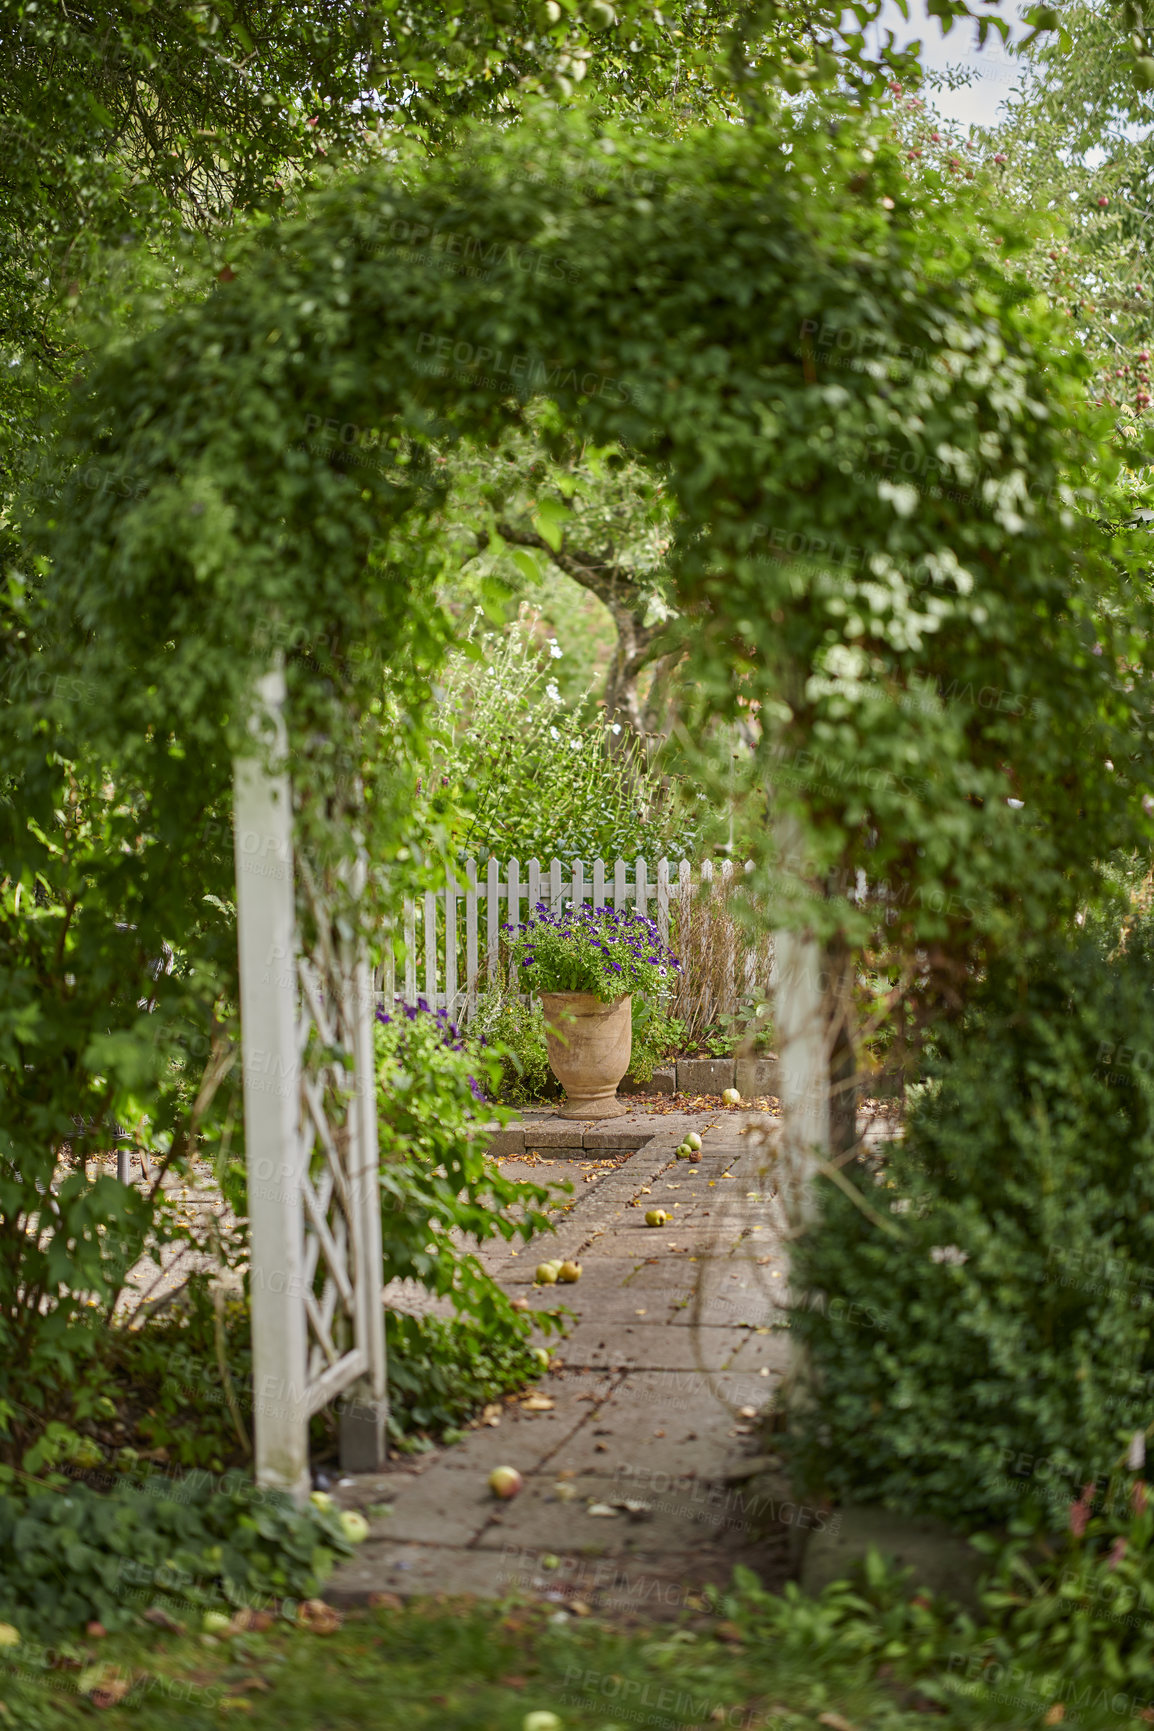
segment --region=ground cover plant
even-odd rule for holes
[[[60,1731],[89,1721],[94,1702],[112,1727],[135,1725],[144,1706],[151,1725],[203,1731],[243,1712],[248,1723],[292,1731],[425,1725],[464,1731],[537,1731],[529,1714],[551,1714],[538,1731],[619,1731],[639,1721],[663,1731],[682,1725],[729,1725],[759,1731],[840,1731],[847,1725],[879,1731],[914,1731],[930,1722],[946,1731],[1029,1730],[1062,1723],[1081,1731],[1146,1721],[1154,1711],[1148,1686],[1094,1651],[1048,1655],[1033,1651],[1024,1623],[1040,1614],[1017,1588],[1022,1611],[1007,1610],[1004,1590],[992,1586],[976,1619],[919,1591],[916,1582],[874,1556],[854,1576],[810,1600],[791,1587],[778,1598],[741,1570],[731,1592],[691,1593],[665,1625],[628,1614],[622,1623],[568,1616],[547,1603],[403,1602],[387,1593],[377,1607],[338,1617],[290,1604],[287,1617],[240,1615],[205,1641],[198,1606],[175,1604],[169,1634],[126,1634],[109,1641],[87,1639],[49,1651],[33,1643],[0,1649],[0,1691],[9,1721],[30,1731]],[[1052,1593],[1048,1597],[1073,1631],[1079,1609]]]

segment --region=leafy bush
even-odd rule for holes
[[[480,994],[477,1013],[469,1032],[486,1042],[501,1064],[496,1096],[505,1105],[516,1107],[558,1095],[561,1090],[549,1067],[543,1008],[535,997],[525,1004],[518,997],[498,992]]]
[[[352,1552],[335,1514],[310,1505],[299,1510],[286,1495],[257,1488],[234,1474],[222,1480],[196,1471],[182,1479],[148,1478],[103,1495],[82,1484],[36,1491],[26,1499],[0,1494],[0,1618],[30,1637],[50,1641],[95,1619],[110,1630],[124,1627],[151,1606],[202,1609],[258,1604],[315,1596],[335,1557]]]
[[[634,999],[632,1016],[633,1038],[629,1074],[636,1082],[645,1083],[651,1081],[656,1067],[667,1059],[682,1052],[685,1044],[685,1029],[683,1023],[651,1000],[641,997]]]
[[[660,937],[656,922],[630,910],[574,905],[555,915],[544,902],[538,902],[529,921],[504,927],[512,957],[521,971],[518,977],[529,990],[539,992],[588,992],[607,1002],[629,993],[655,993],[681,966]]]
[[[502,635],[490,634],[449,654],[439,684],[438,710],[444,731],[431,742],[435,772],[429,783],[438,801],[454,800],[461,808],[458,848],[466,856],[591,862],[595,858],[690,857],[698,824],[675,790],[670,794],[670,778],[651,769],[641,748],[631,745],[611,753],[604,717],[589,719],[580,706],[567,707],[553,673],[562,653],[555,640],[543,643],[532,631],[533,620],[521,619]]]
[[[495,1236],[528,1238],[550,1225],[542,1210],[551,1195],[547,1187],[504,1178],[486,1154],[484,1122],[500,1115],[486,1100],[497,1090],[501,1061],[493,1050],[463,1037],[444,1010],[432,1012],[423,998],[394,1017],[378,1010],[376,1041],[384,1267],[385,1279],[413,1278],[437,1297],[449,1299],[460,1317],[453,1325],[392,1323],[398,1353],[414,1350],[418,1359],[406,1369],[401,1361],[390,1365],[390,1381],[401,1393],[401,1412],[441,1414],[429,1422],[444,1424],[446,1379],[457,1378],[462,1398],[452,1409],[452,1418],[487,1396],[463,1397],[469,1388],[491,1387],[500,1364],[507,1388],[525,1380],[529,1337],[534,1326],[560,1326],[548,1317],[535,1318],[513,1309],[512,1300],[460,1239],[480,1244]],[[429,1374],[430,1358],[442,1361],[444,1373]]]
[[[391,1309],[386,1317],[389,1358],[389,1430],[398,1441],[414,1435],[445,1434],[489,1402],[539,1376],[543,1368],[538,1349],[529,1345],[525,1333],[483,1329],[466,1316],[450,1322],[436,1316],[415,1316]]]
[[[805,1482],[839,1494],[979,1525],[1033,1506],[1046,1526],[1060,1526],[1081,1485],[1112,1469],[1130,1434],[1148,1423],[1154,1359],[1154,1009],[1152,969],[1139,946],[1111,961],[1090,939],[1055,953],[1025,978],[1007,968],[990,979],[963,1025],[949,1034],[914,1107],[905,1143],[891,1144],[873,1185],[859,1164],[857,1200],[824,1183],[820,1220],[795,1249],[793,1329],[813,1368],[817,1401],[796,1403],[788,1447]]]

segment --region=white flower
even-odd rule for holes
[[[908,1212],[912,1203],[909,1198],[902,1198],[891,1202],[890,1207],[891,1212],[897,1214],[904,1214]]]
[[[622,732],[621,724],[615,723],[611,726],[610,730],[614,735],[618,735]]]
[[[549,640],[551,658],[556,659],[562,658],[563,652],[559,646],[556,638]]]
[[[930,1251],[931,1261],[940,1264],[947,1264],[951,1266],[960,1266],[969,1260],[968,1253],[955,1245],[933,1246]]]
[[[546,684],[546,695],[552,702],[559,703],[561,700],[561,695],[556,682],[551,680]]]
[[[554,726],[550,726],[549,731],[551,738],[555,740],[559,739],[560,735],[558,729]]]

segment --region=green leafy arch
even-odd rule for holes
[[[459,156],[408,178],[389,165],[321,195],[304,219],[267,228],[209,300],[100,364],[79,401],[66,438],[88,461],[50,526],[54,606],[75,621],[87,686],[100,697],[85,723],[121,751],[126,732],[203,751],[219,770],[240,738],[251,678],[268,657],[271,625],[289,645],[299,724],[337,760],[347,717],[369,705],[376,654],[434,659],[441,627],[429,602],[420,521],[442,498],[444,454],[455,438],[493,438],[532,395],[552,398],[561,424],[603,443],[624,443],[667,471],[681,523],[673,557],[682,604],[695,612],[696,678],[711,713],[761,706],[763,779],[806,822],[808,861],[840,923],[855,926],[851,902],[835,893],[860,867],[907,898],[897,917],[923,936],[1006,932],[1084,891],[1096,868],[1069,833],[1070,800],[1103,849],[1139,835],[1134,726],[1144,698],[1117,678],[1133,611],[1094,515],[1119,467],[1082,394],[1079,370],[1004,266],[1013,234],[981,235],[980,205],[920,203],[868,121],[828,128],[804,120],[701,132],[680,143],[648,142],[577,120],[476,136]],[[945,898],[910,908],[911,883]]]

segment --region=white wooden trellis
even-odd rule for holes
[[[733,881],[737,868],[726,858],[715,875],[713,862],[705,860],[695,872],[688,860],[650,862],[640,855],[633,861],[597,859],[566,865],[554,857],[546,867],[534,858],[523,864],[514,857],[503,864],[491,856],[482,873],[473,860],[463,863],[464,887],[451,875],[444,888],[404,899],[399,945],[394,931],[386,934],[383,963],[376,984],[386,1007],[401,998],[411,1004],[421,998],[433,1009],[444,1009],[456,1020],[468,1022],[476,1012],[482,967],[489,981],[498,979],[501,928],[507,923],[519,924],[539,901],[554,909],[584,903],[634,909],[654,919],[663,940],[669,943],[673,910],[679,906],[688,918],[698,895],[716,883],[724,890]],[[737,952],[730,934],[724,962],[725,983],[713,1010],[723,1014],[736,1012],[740,998],[769,983],[772,967],[772,941],[746,944],[739,976]]]
[[[384,1464],[387,1397],[372,1022],[376,995],[364,951],[336,930],[324,890],[294,847],[291,785],[281,764],[286,754],[283,674],[277,669],[260,680],[253,731],[272,749],[237,761],[233,783],[244,1100],[250,1234],[256,1480],[303,1500],[309,1492],[308,1425],[311,1415],[340,1397],[341,1467],[369,1471]],[[301,951],[298,897],[314,936],[309,954]]]

